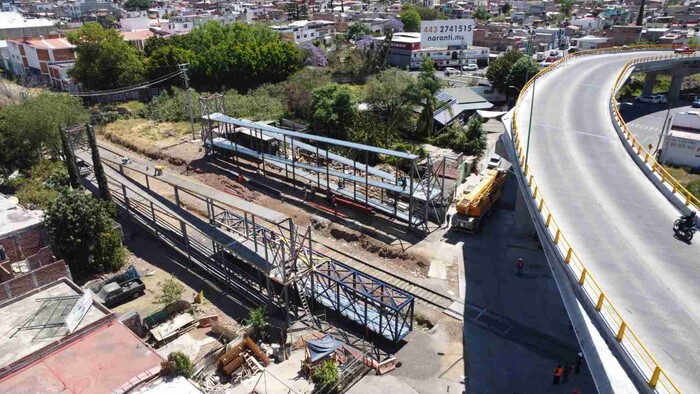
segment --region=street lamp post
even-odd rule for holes
[[[529,156],[530,141],[532,125],[532,120],[534,107],[535,91],[537,75],[534,76],[532,87],[532,94],[530,111],[528,129],[528,134],[526,144],[525,162],[523,171],[527,173],[527,168]]]

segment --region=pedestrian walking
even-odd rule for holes
[[[557,385],[559,384],[563,373],[563,369],[561,365],[562,364],[559,364],[554,371],[553,384],[553,385]]]
[[[516,264],[517,270],[517,275],[520,276],[521,276],[523,268],[524,268],[524,263],[522,259],[523,258],[519,258]]]
[[[575,374],[579,374],[580,372],[583,359],[584,358],[582,352],[578,352],[577,359],[575,365],[575,371],[574,369]]]
[[[564,367],[563,375],[563,379],[562,383],[566,383],[569,379],[570,374],[572,367],[572,365],[570,364],[566,364]]]

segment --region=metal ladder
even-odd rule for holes
[[[320,329],[321,325],[317,318],[312,314],[307,298],[305,287],[303,285],[299,279],[295,283],[300,300],[303,313],[301,320],[308,322],[314,327]]]

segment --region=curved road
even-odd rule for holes
[[[698,392],[700,388],[700,258],[700,236],[690,245],[673,238],[672,223],[680,214],[643,173],[626,151],[613,126],[608,107],[613,84],[626,61],[645,53],[579,56],[565,63],[536,82],[529,164],[545,200],[579,256],[627,322],[678,386],[685,392]],[[532,89],[525,93],[517,115],[519,129],[526,137]]]

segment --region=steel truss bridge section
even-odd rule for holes
[[[437,160],[428,156],[424,163],[418,164],[418,155],[288,130],[235,118],[225,115],[224,100],[220,94],[200,98],[202,129],[202,139],[208,154],[219,152],[233,154],[234,161],[239,165],[238,156],[249,157],[265,175],[269,165],[283,172],[295,188],[299,183],[350,199],[370,210],[375,210],[406,223],[409,228],[426,228],[429,220],[442,221],[450,198],[445,195],[445,157]],[[407,174],[393,173],[368,165],[370,157],[376,155],[393,158],[397,168],[408,168]]]
[[[114,201],[127,213],[128,219],[144,228],[159,239],[187,257],[189,261],[254,304],[267,304],[289,316],[300,317],[299,305],[302,296],[339,313],[354,322],[395,342],[404,338],[412,328],[415,301],[413,295],[315,251],[309,227],[302,234],[287,216],[247,202],[246,211],[234,206],[241,199],[169,174],[152,176],[142,164],[131,161],[123,165],[114,153],[99,149]],[[186,196],[196,198],[206,203],[208,220],[192,214],[182,200]],[[174,193],[172,200],[151,188],[157,182],[172,185]],[[91,163],[91,156],[84,151],[77,154],[87,163]],[[335,302],[330,302],[329,294],[336,292]]]

